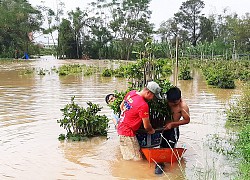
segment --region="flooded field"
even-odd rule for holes
[[[218,134],[222,137],[227,137],[227,131],[224,127],[226,117],[223,111],[228,102],[238,96],[241,91],[240,86],[232,90],[217,89],[208,87],[198,71],[193,72],[193,80],[187,81],[178,81],[178,85],[182,91],[183,97],[189,105],[191,120],[189,124],[180,127],[180,139],[177,147],[185,146],[187,150],[179,167],[177,162],[171,167],[169,163],[164,170],[166,175],[158,176],[154,174],[154,164],[149,165],[147,160],[136,162],[122,160],[119,148],[118,137],[113,124],[110,122],[108,138],[97,137],[85,142],[61,142],[57,139],[60,134],[65,132],[56,121],[63,117],[60,109],[70,102],[71,97],[75,96],[75,102],[84,107],[88,101],[100,104],[103,108],[101,113],[109,116],[111,110],[106,104],[104,100],[106,94],[111,93],[115,90],[121,91],[128,87],[127,80],[122,78],[110,78],[102,77],[98,74],[86,77],[82,76],[68,76],[60,77],[52,69],[68,63],[75,63],[91,65],[102,67],[118,65],[118,62],[90,60],[85,61],[67,60],[56,60],[50,57],[45,57],[38,60],[21,60],[13,62],[0,62],[0,155],[0,179],[21,179],[25,180],[34,179],[153,179],[202,179],[207,173],[211,173],[218,179],[229,179],[234,169],[233,165],[223,156],[214,152],[206,145],[211,135]],[[41,69],[46,70],[46,75],[42,76],[37,73],[25,76],[22,72],[26,69]]]

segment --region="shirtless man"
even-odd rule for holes
[[[177,87],[173,87],[168,90],[167,95],[168,105],[171,111],[171,118],[169,122],[168,121],[164,127],[165,129],[163,132],[163,136],[162,141],[160,147],[163,148],[174,148],[176,145],[179,138],[179,126],[182,125],[187,124],[190,122],[189,109],[188,105],[186,103],[181,97],[181,90]],[[162,174],[163,172],[162,170],[164,166],[164,164],[159,164],[159,167],[157,164],[155,170],[155,174]]]

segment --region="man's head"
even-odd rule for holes
[[[166,94],[167,94],[167,98],[168,102],[172,103],[176,103],[179,102],[180,98],[181,100],[181,90],[177,87],[173,87],[169,89]]]
[[[162,99],[161,94],[160,95],[161,90],[160,86],[155,82],[153,81],[149,81],[151,82],[148,82],[146,86],[147,90],[148,90],[154,95],[153,98],[154,96],[158,99]]]
[[[107,96],[106,94],[105,100],[107,104],[109,104],[115,100],[115,95],[113,94],[108,94]]]

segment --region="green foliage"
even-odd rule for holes
[[[70,11],[68,14],[70,21],[71,19],[71,25],[72,29],[68,32],[72,34],[70,35],[73,36],[74,40],[70,39],[69,40],[71,43],[73,47],[71,57],[74,58],[82,58],[82,54],[83,56],[81,41],[82,37],[81,28],[82,30],[85,24],[84,22],[86,17],[87,17],[87,13],[79,9],[81,8],[78,7],[74,10],[76,11]],[[59,40],[60,46],[63,50],[64,47],[64,44],[61,44]],[[62,35],[61,38],[62,38],[66,37]],[[64,41],[64,43],[68,43],[66,42]]]
[[[239,168],[238,175],[236,178],[236,179],[241,180],[247,180],[249,179],[250,169],[250,125],[249,123],[245,125],[244,126],[240,131],[238,135],[238,137],[236,141],[235,146],[237,154],[237,156],[240,160],[240,162],[238,168]]]
[[[159,85],[161,87],[161,91],[162,95],[166,94],[167,91],[172,87],[173,87],[173,86],[169,80],[163,79],[165,80],[155,80]]]
[[[66,105],[61,111],[63,112],[63,118],[56,121],[60,124],[60,127],[63,127],[67,132],[66,136],[62,135],[59,136],[59,139],[62,139],[66,137],[67,139],[76,140],[81,140],[87,137],[100,136],[102,136],[107,135],[108,123],[109,119],[104,115],[98,115],[97,113],[101,111],[102,108],[98,105],[91,102],[87,102],[88,107],[84,109],[74,102],[74,97],[71,98],[71,103]]]
[[[59,32],[59,37],[58,42],[59,40],[58,49],[59,58],[63,58],[72,59],[79,57],[77,56],[76,43],[73,32],[73,28],[71,27],[71,23],[69,20],[65,19],[63,19],[61,25],[60,23]]]
[[[126,77],[125,74],[127,66],[125,65],[120,65],[119,68],[114,70],[114,73],[115,77]]]
[[[40,51],[40,54],[43,55],[50,55],[54,54],[55,55],[57,53],[55,48],[49,48],[51,49],[46,48],[42,48]]]
[[[163,127],[161,126],[165,125],[165,121],[170,120],[170,110],[167,103],[166,99],[166,95],[164,95],[173,85],[167,80],[156,80],[156,81],[160,86],[162,89],[162,96],[165,97],[165,98],[161,100],[155,99],[153,101],[149,101],[148,103],[150,108],[150,117],[151,123],[154,128]],[[123,100],[125,95],[130,91],[133,89],[131,85],[126,91],[120,91],[122,92],[115,91],[114,93],[116,98],[112,104],[109,104],[109,105],[114,112],[116,114],[120,114],[120,105]],[[140,90],[142,89],[138,89],[136,90]]]
[[[174,14],[174,18],[177,23],[181,25],[181,29],[179,29],[180,34],[179,32],[178,36],[181,36],[182,34],[181,32],[185,32],[184,34],[191,34],[191,37],[189,37],[189,42],[192,43],[193,46],[196,46],[199,35],[200,37],[199,29],[201,29],[201,17],[203,16],[201,12],[205,5],[203,1],[199,0],[188,0],[184,2],[183,2],[180,8],[180,11]],[[185,37],[181,37],[184,39],[185,39]]]
[[[113,73],[113,70],[109,69],[104,69],[102,73],[102,76],[105,77],[111,77]]]
[[[210,67],[206,69],[203,69],[204,75],[206,76],[206,80],[209,85],[211,85],[215,86],[219,88],[231,89],[235,88],[235,85],[234,80],[232,76],[232,72],[228,71],[227,69],[223,68],[218,69],[214,67]]]
[[[112,73],[115,77],[124,77],[130,79],[133,87],[135,88],[139,87],[140,88],[144,86],[143,82],[146,82],[145,78],[147,77],[145,76],[150,76],[150,78],[154,77],[154,79],[165,79],[171,75],[172,73],[172,66],[169,59],[159,59],[149,60],[145,58],[142,59],[138,60],[137,59],[136,63],[128,63],[127,65],[121,64],[117,69],[113,70],[105,70],[104,72],[108,75]]]
[[[249,117],[250,111],[250,83],[246,83],[244,88],[242,96],[234,103],[231,103],[226,111],[227,117],[227,123],[231,124],[232,125],[244,125],[249,123],[250,121]]]
[[[61,142],[62,141],[66,139],[66,138],[65,134],[60,134],[58,138]]]
[[[59,67],[58,71],[59,75],[66,75],[71,74],[82,73],[83,69],[83,67],[87,66],[85,65],[74,64],[70,64],[68,65],[63,65]]]
[[[59,75],[62,76],[63,76],[71,74],[78,74],[82,73],[85,77],[86,76],[93,74],[96,70],[96,67],[90,66],[86,66],[84,63],[83,65],[77,64],[66,64],[68,65],[63,65],[59,67],[58,72]]]
[[[233,82],[234,80],[239,79],[246,82],[250,80],[250,71],[249,69],[250,65],[250,61],[246,60],[242,60],[238,61],[232,60],[227,61],[223,60],[216,60],[218,61],[210,60],[206,60],[198,61],[200,60],[195,60],[194,64],[193,62],[195,68],[196,67],[201,68],[205,77],[208,82],[208,84],[223,88],[232,88],[235,86]]]
[[[163,98],[164,99],[155,99],[152,101],[150,101],[148,102],[150,110],[150,121],[154,129],[155,128],[161,128],[165,125],[167,121],[171,120],[171,112],[167,102],[167,99],[166,92],[173,86],[170,81],[166,80],[155,80],[159,85],[161,88],[161,94]]]
[[[38,75],[42,75],[42,76],[46,75],[45,71],[47,71],[43,69],[39,69],[38,74]]]
[[[235,77],[234,75],[234,71],[232,71],[232,67],[230,65],[229,61],[200,61],[201,64],[198,65],[202,70],[204,76],[208,84],[219,88],[231,89],[235,88],[235,84],[234,81]]]
[[[130,88],[127,89],[127,90],[119,92],[116,90],[114,92],[116,98],[112,104],[109,104],[109,105],[114,112],[116,114],[120,114],[121,112],[120,108],[120,104],[121,104],[123,100],[125,95],[132,89]]]
[[[235,145],[236,145],[236,147],[239,151],[240,152],[240,156],[245,162],[250,163],[250,123],[247,123],[241,130],[238,135],[238,138]],[[250,168],[250,166],[247,167]],[[248,172],[250,170],[249,168]]]
[[[171,64],[169,59],[158,59],[152,62],[156,63],[155,64],[155,71],[156,71],[155,73],[156,77],[160,79],[164,79],[168,77],[172,74],[172,64]]]
[[[206,142],[211,150],[219,154],[222,154],[229,157],[236,157],[235,154],[236,151],[235,150],[234,145],[235,139],[233,139],[234,135],[234,133],[226,137],[228,138],[222,137],[218,134],[212,134],[208,135],[208,140]]]
[[[151,12],[149,9],[149,5],[150,1],[148,0],[134,0],[136,1],[125,0],[121,3],[116,0],[111,2],[108,7],[112,9],[112,13],[110,23],[110,27],[111,29],[117,37],[117,41],[116,42],[119,47],[119,52],[121,59],[130,59],[130,56],[133,49],[133,45],[138,41],[143,41],[147,39],[151,35],[153,31],[153,27],[149,20]]]
[[[158,32],[153,32],[153,24],[150,23],[150,18],[151,12],[149,9],[150,0],[141,1],[137,0],[133,1],[126,0],[122,3],[117,0],[111,2],[103,1],[99,1],[92,3],[85,9],[76,8],[75,10],[68,12],[68,16],[62,19],[63,12],[64,7],[62,2],[58,1],[56,13],[48,7],[40,6],[39,9],[35,9],[26,1],[18,1],[2,0],[0,4],[0,10],[1,14],[0,21],[0,57],[14,57],[16,48],[20,53],[20,58],[26,50],[30,56],[35,53],[39,54],[39,47],[31,42],[26,33],[35,32],[42,30],[44,34],[50,35],[53,42],[58,38],[58,46],[51,50],[42,49],[40,54],[58,54],[60,58],[78,58],[86,57],[104,59],[130,59],[143,58],[143,54],[145,49],[145,44],[154,33],[160,34],[161,41],[152,41],[150,46],[147,50],[151,57],[162,58],[173,58],[175,49],[176,34],[179,38],[179,51],[181,55],[188,57],[194,57],[204,59],[231,59],[233,54],[238,59],[244,58],[249,59],[249,54],[250,50],[249,39],[250,35],[248,30],[250,25],[249,15],[239,16],[234,13],[228,14],[226,11],[222,14],[213,14],[206,18],[201,12],[205,5],[202,0],[188,0],[182,3],[177,13],[171,18],[162,23]],[[43,22],[47,22],[49,27],[46,30],[41,26]],[[59,32],[58,37],[53,37],[52,32],[56,30]],[[110,11],[110,15],[105,13]],[[138,51],[134,55],[133,51]],[[89,10],[92,12],[90,15]]]
[[[131,79],[142,80],[143,78],[143,73],[142,66],[141,64],[137,62],[136,64],[128,64],[126,68],[125,74],[127,78]]]
[[[238,130],[238,133],[237,138],[235,141],[235,153],[240,160],[239,167],[239,173],[237,179],[241,180],[242,179],[246,180],[249,179],[250,167],[250,122],[249,118],[250,110],[250,82],[246,83],[244,87],[242,96],[234,103],[229,104],[229,107],[226,112],[227,118],[227,125],[228,125],[233,128]]]
[[[33,32],[39,30],[42,23],[41,18],[41,12],[33,8],[29,2],[25,1],[20,1],[0,0],[0,10],[1,14],[0,19],[0,57],[4,57],[13,58],[16,56],[15,51],[18,50],[19,58],[21,58],[24,52],[36,50],[35,45],[31,43],[30,38],[28,33]]]
[[[83,70],[83,75],[86,76],[92,75],[95,71],[96,73],[96,68],[92,66],[85,66],[85,68]]]
[[[191,75],[190,66],[188,62],[189,61],[186,61],[181,63],[180,62],[178,78],[180,80],[188,80],[192,79]]]
[[[246,82],[250,81],[250,61],[248,60],[242,60],[238,61],[231,61],[230,64],[231,69],[234,73],[234,77],[237,79],[239,79]]]
[[[22,75],[27,75],[34,74],[35,70],[36,69],[26,69],[22,71],[19,73]]]

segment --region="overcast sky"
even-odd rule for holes
[[[216,14],[221,14],[223,13],[223,9],[227,8],[228,12],[231,13],[236,12],[239,16],[243,15],[248,12],[250,13],[250,0],[202,0],[205,4],[205,8],[203,9],[203,13],[206,15],[213,13]],[[151,18],[151,22],[154,23],[157,28],[158,28],[161,22],[167,20],[172,17],[173,17],[174,13],[178,12],[179,9],[182,3],[186,1],[187,0],[151,0],[150,9],[152,12]],[[65,3],[65,12],[72,10],[75,10],[76,7],[80,7],[80,9],[85,9],[88,3],[92,2],[96,2],[96,0],[63,0],[61,1]],[[45,6],[47,6],[54,10],[56,10],[56,5],[58,0],[42,0],[45,2]],[[41,5],[41,1],[39,0],[29,0],[32,6]]]
[[[203,0],[205,4],[204,13],[207,15],[212,12],[216,14],[221,14],[223,9],[226,8],[231,12],[235,12],[240,15],[244,15],[246,12],[250,12],[250,0]],[[183,1],[184,2],[186,1],[184,0],[151,0],[150,10],[152,11],[152,22],[157,25],[158,27],[161,22],[170,18],[174,16],[172,15],[177,12]],[[63,0],[61,1],[65,3],[65,11],[68,11],[73,10],[77,7],[80,7],[81,9],[85,9],[86,5],[91,2],[96,1],[94,0]],[[56,8],[56,4],[57,0],[43,0],[45,3],[45,5],[50,7],[55,10]],[[35,6],[41,4],[41,0],[29,0],[30,3]]]

